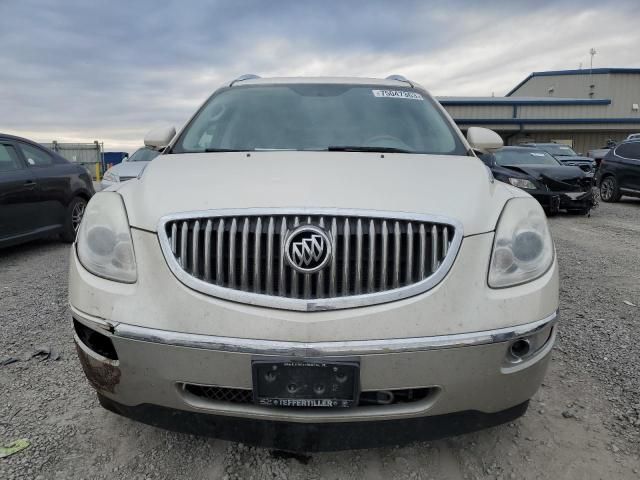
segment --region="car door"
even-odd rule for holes
[[[631,190],[635,192],[640,192],[640,141],[634,141],[621,144],[616,147],[614,153],[619,163],[619,170],[617,176],[620,189]]]
[[[66,207],[69,200],[70,184],[70,174],[68,170],[69,164],[59,164],[52,153],[41,147],[25,142],[16,142],[29,169],[34,175],[37,183],[40,196],[40,208],[37,221],[41,228],[55,229],[63,227],[66,211]]]
[[[13,143],[0,139],[0,242],[7,242],[33,232],[38,229],[37,214],[39,207],[39,193],[33,172],[26,166]]]

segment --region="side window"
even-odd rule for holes
[[[4,172],[9,172],[18,170],[23,168],[23,166],[14,147],[12,145],[4,144],[0,144],[0,175]]]
[[[629,143],[625,143],[620,145],[615,149],[615,153],[617,156],[629,159],[640,160],[640,142],[631,142]]]
[[[48,166],[54,164],[52,156],[43,150],[33,146],[23,143],[19,143],[20,147],[25,158],[29,166]]]

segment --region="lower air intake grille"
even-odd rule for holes
[[[214,401],[239,404],[249,404],[253,403],[252,390],[211,386],[205,386],[190,384],[184,384],[183,386],[184,390],[196,396],[208,399]]]
[[[417,402],[428,398],[436,390],[433,388],[416,388],[412,389],[401,389],[391,390],[369,391],[361,392],[356,406],[375,406],[400,404]],[[208,386],[192,384],[182,384],[183,390],[194,396],[217,402],[240,404],[253,404],[253,394],[251,389],[243,389],[213,386]]]

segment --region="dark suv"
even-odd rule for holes
[[[640,140],[634,140],[624,142],[611,149],[601,162],[597,177],[597,184],[600,190],[600,195],[603,201],[608,202],[617,202],[623,195],[640,197]]]
[[[88,201],[94,193],[92,181],[87,171],[82,166],[71,163],[58,154],[33,142],[23,138],[0,134],[0,247],[12,245],[57,233],[66,241],[73,241]]]

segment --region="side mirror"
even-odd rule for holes
[[[470,127],[467,132],[467,140],[472,149],[484,152],[490,152],[502,148],[504,145],[502,138],[495,132],[489,129],[478,127]]]
[[[144,142],[145,146],[155,150],[160,150],[168,146],[176,134],[176,129],[172,126],[170,127],[163,127],[154,129],[150,131],[146,134],[144,138]]]

